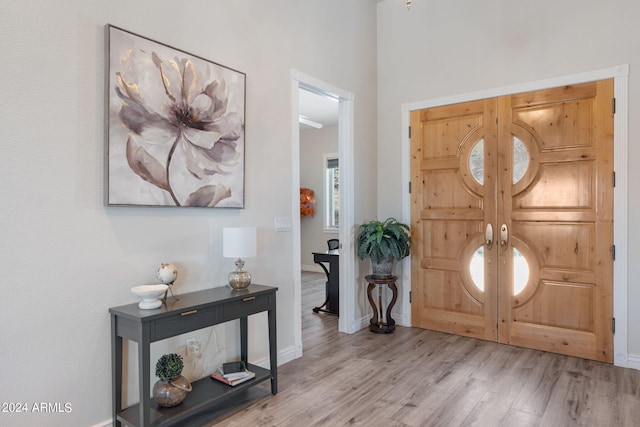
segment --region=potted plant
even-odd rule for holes
[[[160,406],[167,407],[172,407],[181,403],[186,396],[186,393],[192,390],[190,383],[185,377],[181,375],[184,365],[182,357],[178,354],[173,353],[169,354],[165,354],[157,361],[156,365],[155,374],[159,379],[154,385],[153,390],[153,398]]]
[[[362,260],[367,256],[371,258],[373,270],[373,276],[377,278],[385,278],[391,276],[393,261],[402,259],[409,255],[411,246],[410,229],[408,225],[400,222],[394,218],[389,218],[383,222],[376,220],[360,225],[356,243],[359,258]]]

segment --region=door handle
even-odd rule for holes
[[[508,233],[508,229],[506,224],[502,224],[500,232],[500,244],[502,248],[502,249],[506,249],[508,244],[508,237],[509,239]]]
[[[485,231],[485,246],[490,250],[493,244],[493,228],[491,223],[487,223]]]

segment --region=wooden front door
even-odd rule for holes
[[[415,111],[411,115],[412,236],[412,324],[416,326],[597,360],[612,361],[612,310],[613,264],[611,253],[613,242],[613,82],[609,80]]]

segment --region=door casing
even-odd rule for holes
[[[301,274],[300,241],[301,237],[299,209],[300,167],[300,152],[298,90],[302,88],[336,98],[339,102],[339,126],[338,131],[340,166],[341,164],[340,181],[341,221],[339,235],[344,256],[340,257],[340,315],[338,326],[339,332],[353,333],[358,330],[359,323],[355,318],[355,288],[349,285],[355,280],[355,253],[353,249],[354,209],[354,107],[355,97],[353,93],[337,87],[294,69],[291,73],[291,127],[292,185],[291,189],[293,226],[291,235],[293,256],[292,269],[292,276],[294,280],[294,312],[293,316],[295,352],[288,361],[302,356],[301,309]]]
[[[614,265],[614,304],[613,308],[616,325],[616,332],[614,336],[614,365],[624,367],[634,367],[640,370],[640,361],[629,361],[627,336],[628,332],[627,310],[628,276],[627,240],[628,220],[627,208],[628,182],[628,82],[629,66],[625,64],[603,69],[541,80],[452,96],[402,104],[402,182],[410,183],[410,149],[409,128],[411,111],[452,104],[550,88],[612,78],[614,79],[614,96],[616,100],[616,113],[614,117],[614,168],[616,175],[616,185],[614,189],[614,240],[616,248],[616,259]],[[402,312],[398,317],[402,319],[405,326],[410,326],[411,312],[410,300],[411,280],[411,271],[410,258],[403,260],[402,288]],[[411,219],[409,184],[402,191],[402,221],[409,223]]]

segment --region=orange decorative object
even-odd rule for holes
[[[307,215],[314,216],[315,212],[315,207],[313,206],[316,201],[314,195],[314,191],[308,188],[300,188],[300,214],[301,218],[307,216]]]

